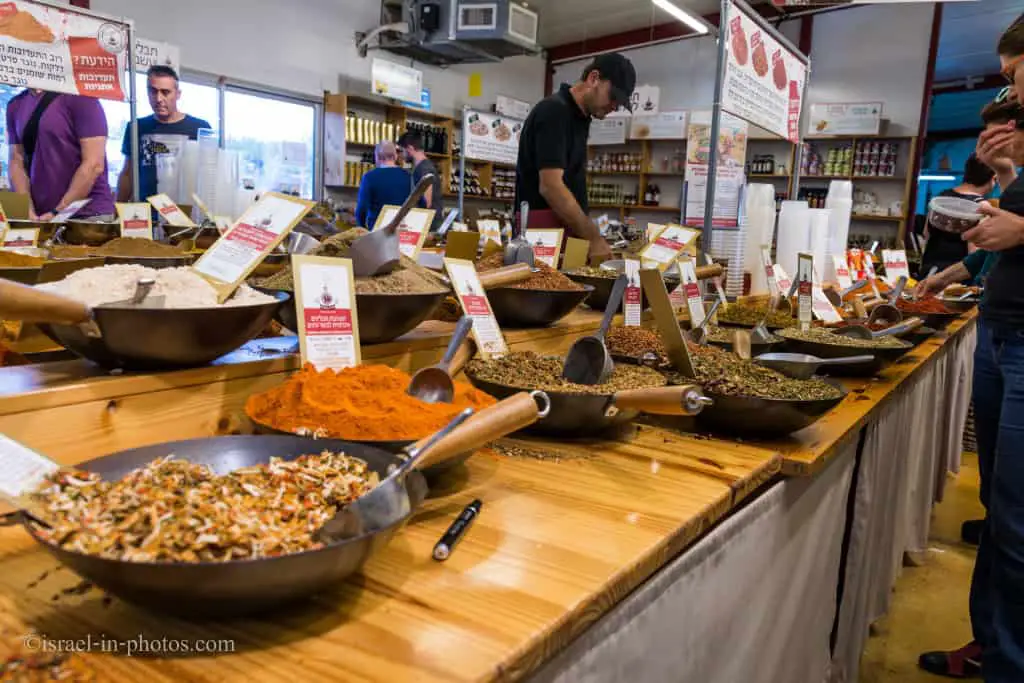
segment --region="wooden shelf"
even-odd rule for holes
[[[888,222],[901,222],[907,219],[903,216],[886,216],[880,215],[858,214],[851,214],[851,220],[871,221]]]
[[[429,158],[435,159],[446,160],[450,158],[448,154],[443,154],[430,152],[426,152],[425,155]]]
[[[676,177],[682,179],[684,178],[684,172],[662,171],[647,171],[642,174],[647,176],[666,177]]]
[[[599,176],[639,176],[642,174],[640,172],[618,171],[587,171],[588,175]]]
[[[659,212],[678,213],[681,211],[681,207],[661,206],[631,205],[625,205],[621,207],[627,210],[640,211]]]
[[[800,181],[809,180],[852,180],[852,176],[842,175],[800,175]]]
[[[907,178],[904,176],[852,176],[851,179],[855,181],[891,181],[904,182]]]
[[[747,178],[768,179],[788,179],[792,177],[791,175],[787,174],[748,174]]]

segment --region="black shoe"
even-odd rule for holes
[[[922,654],[919,658],[919,667],[927,672],[942,676],[953,678],[981,678],[982,656],[982,646],[974,640],[961,648],[953,651],[935,651]]]
[[[969,520],[962,523],[961,532],[961,537],[964,542],[973,545],[979,545],[981,533],[984,524],[984,520]]]

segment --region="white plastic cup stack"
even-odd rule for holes
[[[810,251],[813,257],[813,263],[820,285],[822,277],[827,279],[829,270],[827,266],[830,261],[828,253],[830,240],[830,221],[831,211],[827,209],[810,209]]]
[[[761,246],[773,244],[776,216],[774,187],[770,184],[748,184],[745,204],[746,228],[744,248],[743,269],[751,274],[750,295],[764,294],[768,292],[767,282],[761,258]]]
[[[787,275],[792,278],[796,278],[798,263],[798,253],[803,252],[808,252],[811,248],[810,208],[806,201],[787,200],[783,202],[779,215],[777,244],[776,249],[776,262],[784,268]]]
[[[826,280],[835,281],[837,277],[832,256],[840,256],[845,259],[852,209],[852,181],[840,180],[833,180],[830,184],[825,207],[830,210],[829,229],[829,236],[825,268],[820,272]]]

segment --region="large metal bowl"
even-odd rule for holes
[[[594,291],[586,298],[586,305],[590,308],[595,310],[604,311],[608,304],[614,284],[616,280],[613,278],[606,278],[576,274],[569,272],[563,272],[567,277],[580,284],[592,287]],[[645,310],[648,306],[648,302],[645,294],[642,292],[641,308]]]
[[[179,256],[130,256],[110,255],[104,256],[106,265],[138,265],[156,269],[161,269],[181,267],[191,265],[194,260],[194,256],[190,254],[183,254]]]
[[[57,261],[48,261],[40,266],[9,268],[0,268],[0,277],[24,284],[31,285],[58,281],[63,279],[73,272],[82,269],[92,267],[99,267],[105,265],[102,257],[92,258],[65,259]]]
[[[730,435],[773,437],[785,436],[809,426],[844,400],[848,391],[837,383],[832,383],[843,392],[838,398],[830,399],[801,401],[729,396],[706,391],[706,395],[713,399],[713,403],[705,406],[697,418],[699,423],[713,430],[719,430]]]
[[[79,220],[71,220],[64,225],[63,230],[58,231],[60,241],[74,245],[100,246],[120,236],[120,223],[108,223],[94,222]]]
[[[873,376],[914,348],[913,344],[904,341],[901,348],[876,348],[856,347],[828,344],[785,338],[784,348],[788,351],[813,355],[822,358],[840,358],[864,354],[874,355],[874,362],[821,366],[819,373],[835,376],[847,376],[854,377]]]
[[[487,295],[492,311],[500,326],[512,328],[525,328],[544,327],[552,324],[565,317],[588,298],[594,290],[593,286],[585,285],[583,290],[543,290],[502,287],[488,290]]]

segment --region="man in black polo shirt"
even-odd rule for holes
[[[516,205],[525,200],[530,205],[529,228],[565,227],[569,235],[589,241],[591,259],[608,259],[611,255],[611,250],[588,215],[586,176],[589,127],[592,118],[603,119],[621,106],[631,110],[630,100],[636,81],[635,69],[627,58],[617,52],[598,56],[584,70],[580,80],[572,85],[563,84],[559,91],[538,103],[529,114],[521,134],[517,166]]]

